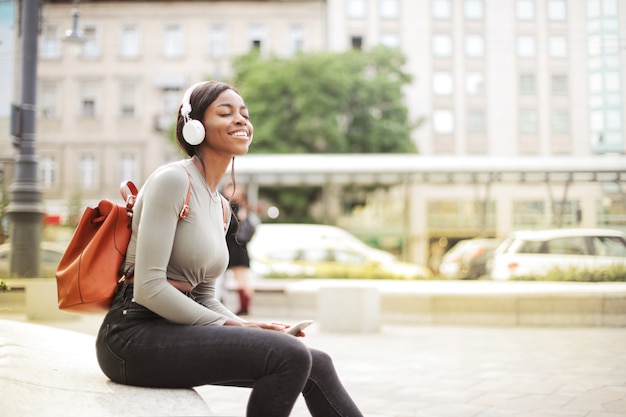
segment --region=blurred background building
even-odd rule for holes
[[[421,155],[413,160],[476,176],[462,181],[452,176],[436,177],[421,173],[416,181],[400,178],[397,186],[369,195],[357,210],[336,212],[330,220],[389,250],[402,250],[405,258],[424,264],[436,249],[448,247],[459,239],[477,236],[500,236],[517,229],[559,226],[599,226],[626,230],[625,145],[626,131],[626,2],[622,0],[296,0],[257,1],[80,1],[79,27],[84,43],[63,42],[66,30],[71,28],[73,1],[47,0],[42,2],[39,51],[37,145],[47,223],[61,223],[102,197],[118,199],[118,183],[131,177],[140,185],[157,166],[181,157],[169,136],[183,91],[192,83],[206,78],[225,79],[231,74],[230,60],[255,48],[263,55],[291,56],[297,52],[339,51],[370,48],[379,44],[401,49],[407,58],[407,71],[415,78],[405,93],[411,120],[426,119],[412,134]],[[9,103],[21,88],[16,69],[20,52],[16,40],[19,27],[19,2],[0,2],[1,99],[0,126],[8,127]],[[14,151],[7,127],[0,134],[0,157],[4,165],[3,197],[10,182]],[[585,177],[548,177],[540,172],[571,158],[573,168],[584,167]],[[502,166],[521,166],[513,179],[496,178],[486,174]],[[618,166],[614,174],[595,175],[605,166]],[[255,183],[254,166],[248,167],[246,181]],[[539,173],[524,175],[530,166]]]

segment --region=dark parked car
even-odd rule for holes
[[[439,269],[440,277],[448,279],[477,279],[485,275],[487,263],[491,258],[495,249],[501,240],[486,238],[474,238],[460,241],[444,254]]]

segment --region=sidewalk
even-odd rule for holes
[[[378,333],[342,334],[323,332],[314,324],[308,330],[303,342],[330,353],[348,390],[367,417],[626,417],[626,329],[598,327],[570,328],[548,327],[493,327],[384,325]],[[217,416],[244,416],[248,389],[207,386],[197,389]],[[97,331],[101,317],[85,316],[78,320],[43,323],[53,326],[93,334]],[[291,416],[298,417],[309,416],[304,401],[300,398]],[[280,317],[253,317],[249,320],[281,320]],[[5,319],[25,320],[21,315],[1,315]],[[295,322],[290,318],[282,321]]]

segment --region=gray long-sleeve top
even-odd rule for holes
[[[225,240],[225,218],[230,220],[230,212],[225,215],[221,196],[211,194],[203,177],[190,158],[186,160],[168,164],[155,171],[140,190],[134,208],[132,233],[127,252],[125,268],[135,262],[134,300],[163,317],[176,323],[192,325],[223,325],[227,318],[241,320],[215,298],[215,285],[217,278],[224,273],[228,262],[228,252]],[[167,278],[191,283],[194,287],[192,294],[195,300],[182,293],[167,282]],[[191,192],[188,216],[179,220],[178,216],[185,201],[190,180]]]

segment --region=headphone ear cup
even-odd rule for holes
[[[183,126],[182,133],[184,140],[188,143],[193,146],[198,145],[204,140],[205,136],[205,130],[203,124],[198,120],[190,120]]]

